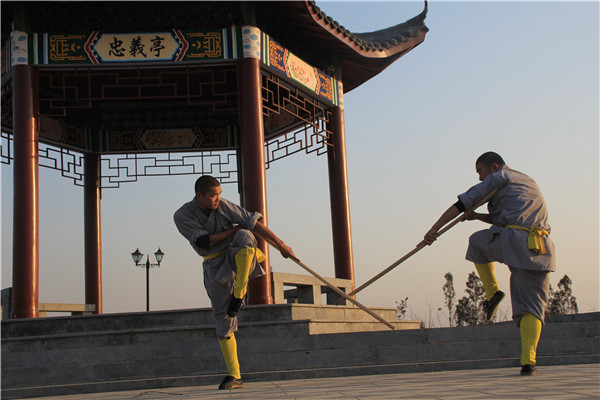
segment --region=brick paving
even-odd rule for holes
[[[378,375],[254,382],[245,380],[245,388],[228,391],[217,390],[219,382],[209,386],[180,387],[163,389],[122,391],[37,398],[39,400],[45,399],[78,400],[158,400],[167,399],[204,400],[231,399],[258,400],[273,400],[308,399],[312,400],[355,399],[439,399],[443,400],[476,399],[554,399],[558,400],[575,399],[600,399],[600,364],[580,364],[559,366],[538,366],[538,376],[521,376],[518,368],[506,368]]]

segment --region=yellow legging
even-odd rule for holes
[[[252,263],[254,259],[255,252],[255,248],[242,248],[236,252],[235,259],[237,270],[234,286],[234,291],[233,293],[236,298],[240,299],[244,297],[247,291],[247,287],[249,278],[250,268],[252,267]]]
[[[240,370],[237,352],[237,344],[234,333],[231,333],[230,337],[219,340],[220,345],[229,375],[237,379],[241,378]]]
[[[490,301],[496,292],[499,290],[498,283],[495,276],[494,269],[494,262],[490,263],[481,264],[475,263],[476,268],[478,272],[480,278],[484,287],[485,292],[487,301]]]
[[[236,298],[240,299],[244,297],[247,291],[250,270],[254,261],[255,255],[258,262],[260,263],[265,261],[266,257],[262,251],[258,248],[242,248],[235,253],[235,260],[237,271],[234,286],[234,291],[233,293]]]
[[[521,344],[522,350],[521,361],[521,365],[536,365],[536,356],[537,346],[541,334],[542,326],[542,321],[532,314],[526,314],[521,317],[520,324]]]

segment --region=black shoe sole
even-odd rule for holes
[[[236,317],[241,310],[243,305],[243,303],[242,299],[238,299],[233,296],[232,297],[230,303],[228,307],[227,314],[230,318]]]
[[[520,373],[520,374],[525,376],[529,376],[536,375],[537,373],[537,368],[533,367],[526,369],[523,366]]]
[[[218,390],[229,390],[233,389],[242,388],[244,387],[243,383],[241,379],[235,379],[231,376],[227,376],[219,386]]]
[[[495,316],[498,310],[499,306],[501,302],[506,296],[505,292],[499,291],[494,294],[491,301],[489,302],[494,301],[494,297],[499,296],[499,299],[495,301],[495,305],[493,309],[490,314],[487,311],[488,311],[486,308],[486,314],[488,322],[489,321],[491,321]]]
[[[236,385],[219,386],[219,390],[229,390],[233,389],[244,388],[244,385],[242,384],[234,384]]]

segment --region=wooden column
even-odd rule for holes
[[[38,151],[39,128],[38,121],[38,87],[36,70],[28,65],[17,65],[12,68],[13,91],[14,185],[13,238],[13,291],[12,318],[39,318],[39,174]]]
[[[328,146],[328,165],[331,211],[334,254],[335,278],[351,279],[353,288],[355,287],[352,242],[348,187],[345,138],[344,116],[342,107],[337,107],[331,110],[331,119],[327,128],[333,132],[329,142],[334,146]]]
[[[94,314],[102,314],[102,274],[101,219],[101,199],[100,176],[100,156],[96,153],[87,153],[85,157],[84,203],[85,271],[85,304],[93,304],[96,306]]]
[[[260,60],[253,58],[242,58],[237,63],[237,74],[239,105],[240,143],[240,175],[242,192],[241,197],[243,207],[250,211],[260,212],[264,218],[262,222],[267,226],[266,175],[264,149],[264,138],[262,104],[262,88],[260,68]],[[273,304],[268,246],[265,242],[259,239],[259,248],[267,255],[267,260],[261,264],[266,273],[264,276],[251,280],[248,286],[248,304]]]

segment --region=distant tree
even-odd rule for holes
[[[407,306],[408,297],[406,297],[406,298],[395,303],[397,304],[396,309],[396,317],[399,321],[400,320],[404,319],[406,315],[408,304]]]
[[[445,301],[446,306],[448,310],[449,326],[451,327],[455,325],[455,315],[454,311],[455,295],[455,290],[453,284],[453,275],[449,272],[445,274],[445,283],[442,288],[444,293]]]
[[[478,325],[487,323],[487,319],[483,308],[483,304],[486,299],[485,296],[485,291],[480,279],[475,272],[471,272],[466,283],[467,289],[465,290],[466,294],[465,296],[458,300],[455,311],[456,322],[457,326]]]
[[[576,299],[572,294],[571,286],[572,282],[570,278],[566,275],[558,282],[558,291],[553,291],[551,284],[550,286],[548,306],[546,312],[549,315],[559,315],[574,314],[578,313],[578,307]]]

